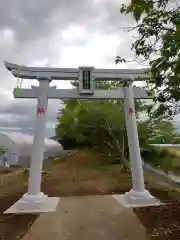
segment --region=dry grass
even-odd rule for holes
[[[180,161],[180,148],[169,148],[167,149],[169,153],[170,153],[174,156],[178,157],[179,159],[179,163]]]

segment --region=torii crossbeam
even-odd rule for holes
[[[27,79],[38,79],[45,78],[53,80],[79,80],[79,68],[58,68],[36,67],[32,67],[22,66],[6,62],[5,61],[5,65],[8,70],[12,72],[13,76],[22,78]],[[148,69],[96,69],[92,67],[79,67],[82,68],[87,69],[92,69],[92,78],[94,78],[97,80],[107,80],[116,81],[122,78],[131,79],[135,81],[143,81],[148,79]]]
[[[55,211],[58,202],[57,198],[52,199],[45,195],[41,191],[41,174],[43,161],[44,147],[44,141],[46,125],[46,117],[47,113],[48,99],[124,99],[124,106],[127,129],[131,168],[133,189],[124,195],[119,195],[113,196],[119,201],[126,206],[139,206],[156,205],[161,204],[145,189],[138,135],[136,121],[134,102],[134,99],[149,99],[153,98],[144,89],[137,87],[132,87],[132,81],[143,81],[148,79],[148,69],[96,69],[92,67],[66,68],[57,68],[27,67],[5,62],[6,68],[16,77],[28,79],[37,79],[39,82],[39,87],[32,86],[31,89],[21,89],[17,96],[16,96],[14,91],[14,98],[37,98],[38,102],[35,131],[29,176],[28,191],[24,196],[9,209],[4,213],[34,212]],[[124,87],[111,90],[105,90],[95,89],[95,81],[99,80],[114,81],[120,80],[125,83]],[[49,84],[53,80],[77,80],[79,84],[77,89],[56,89],[56,87],[50,87]]]

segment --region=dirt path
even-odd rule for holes
[[[31,228],[29,232],[23,239],[24,240],[93,240],[146,240],[146,232],[140,223],[138,219],[131,209],[127,209],[123,207],[112,198],[112,196],[91,196],[85,197],[66,197],[61,199],[56,212],[54,213],[42,214],[36,221]],[[43,226],[49,226],[46,228]]]

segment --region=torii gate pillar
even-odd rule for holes
[[[135,111],[135,107],[133,94],[132,87],[132,81],[130,80],[126,82],[126,86],[124,88],[124,109],[127,129],[128,141],[129,152],[130,156],[130,160],[132,179],[132,183],[133,187],[130,191],[125,193],[124,197],[121,195],[116,195],[114,196],[116,200],[122,204],[123,202],[125,206],[131,205],[130,206],[132,207],[152,205],[157,205],[160,203],[145,189],[142,163],[140,150],[138,132],[137,127]]]
[[[46,121],[48,102],[48,95],[47,97],[49,86],[49,82],[52,80],[45,79],[41,79],[39,82],[39,94],[37,107],[36,118],[36,122],[34,134],[34,138],[31,158],[31,162],[29,176],[28,191],[23,197],[24,200],[30,202],[28,201],[32,199],[35,202],[39,200],[39,201],[43,201],[48,197],[42,193],[40,188],[41,184],[41,175],[43,162],[44,154],[44,139],[46,127]]]
[[[55,211],[60,198],[54,197],[49,197],[42,192],[41,191],[41,184],[42,170],[44,155],[44,139],[46,128],[46,120],[48,104],[48,98],[49,84],[52,80],[47,78],[48,79],[42,78],[44,79],[39,79],[39,87],[37,88],[38,92],[38,99],[36,117],[36,122],[34,134],[33,148],[32,148],[30,168],[29,174],[28,185],[28,192],[23,195],[21,199],[14,204],[14,205],[3,213],[17,213],[22,212],[22,213],[48,212]]]

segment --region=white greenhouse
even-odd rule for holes
[[[23,167],[29,167],[30,165],[30,161],[33,142],[33,136],[25,135],[21,133],[15,132],[1,132],[0,135],[0,148],[6,148],[8,149],[7,156],[7,161],[9,165],[19,165]],[[46,159],[49,157],[54,157],[59,156],[62,154],[63,150],[62,145],[58,142],[54,140],[46,138],[45,137],[44,154],[44,159]],[[0,165],[4,165],[4,161],[0,160]]]

